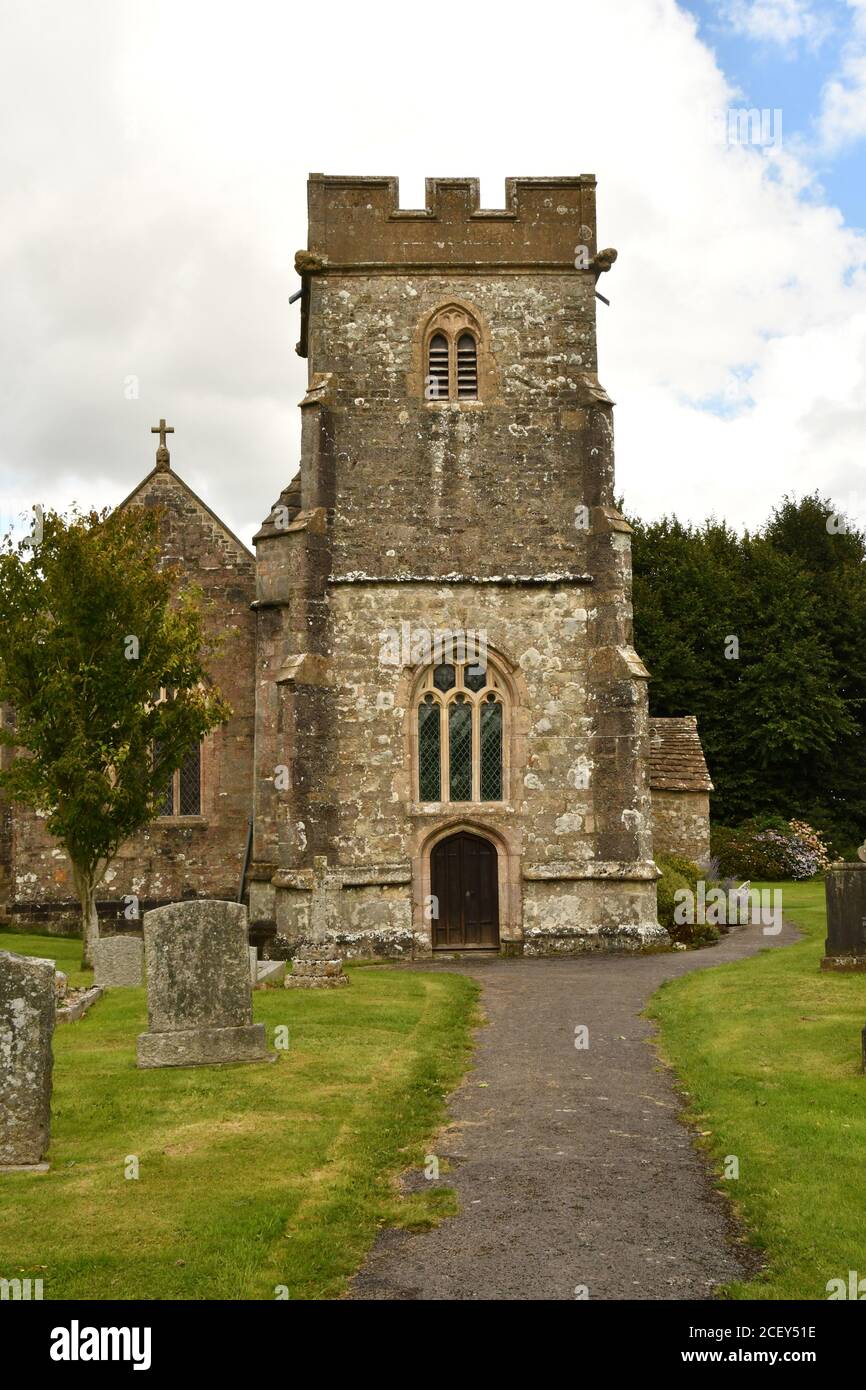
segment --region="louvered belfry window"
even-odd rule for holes
[[[457,344],[457,394],[459,399],[477,399],[477,354],[476,341],[472,334],[468,332],[460,335]]]
[[[449,343],[443,334],[435,334],[430,341],[428,366],[427,399],[449,399]]]
[[[416,708],[417,720],[416,750],[418,799],[422,802],[486,802],[503,800],[505,749],[506,694],[503,678],[491,663],[468,659],[444,662],[429,668],[421,679]]]
[[[433,401],[477,400],[479,396],[479,348],[480,328],[472,313],[457,304],[447,306],[437,311],[428,325],[424,393],[426,400]]]

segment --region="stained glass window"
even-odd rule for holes
[[[502,706],[491,693],[480,708],[480,795],[482,801],[493,801],[500,800],[502,795]]]
[[[440,756],[440,706],[432,695],[426,695],[419,708],[418,720],[419,796],[422,801],[439,801],[441,797]]]
[[[472,707],[463,696],[458,695],[449,707],[449,753],[450,799],[454,801],[470,801],[472,796]]]

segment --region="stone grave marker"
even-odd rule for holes
[[[0,951],[0,1172],[27,1170],[45,1171],[48,1167],[45,1157],[49,1144],[53,1057],[52,1038],[55,1022],[56,994],[54,961]]]
[[[827,935],[821,968],[825,970],[844,971],[866,971],[866,861],[866,845],[857,851],[861,862],[844,862],[833,864],[825,876],[825,887],[827,914]]]
[[[343,970],[343,962],[335,946],[328,941],[328,932],[339,924],[339,895],[342,887],[339,874],[329,870],[327,856],[316,856],[314,860],[314,885],[311,899],[309,936],[298,949],[293,960],[292,973],[285,976],[284,986],[288,988],[333,988],[348,985],[350,980]]]
[[[173,904],[146,912],[144,916],[145,961],[147,978],[149,1031],[138,1038],[138,1067],[195,1066],[250,1062],[274,1062],[277,1055],[267,1049],[265,1025],[253,1023],[246,907],[239,903],[216,900],[199,900]]]
[[[143,943],[140,938],[132,936],[110,936],[100,938],[96,945],[95,954],[94,984],[107,988],[120,987],[140,987],[143,982]]]

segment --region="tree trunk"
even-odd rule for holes
[[[74,876],[81,909],[83,951],[81,965],[81,969],[93,969],[95,960],[95,947],[99,937],[99,926],[96,902],[96,890],[98,879],[96,875],[75,871]]]

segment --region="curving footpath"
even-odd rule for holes
[[[759,925],[737,929],[711,949],[641,957],[603,955],[564,959],[486,959],[399,967],[459,970],[480,981],[488,1025],[479,1031],[474,1065],[450,1104],[451,1120],[432,1145],[443,1168],[439,1183],[458,1190],[459,1214],[426,1233],[385,1230],[349,1290],[354,1300],[574,1300],[578,1286],[585,1286],[591,1299],[708,1299],[720,1283],[749,1276],[756,1257],[736,1242],[726,1201],[713,1190],[711,1175],[678,1117],[681,1107],[670,1076],[648,1043],[654,1026],[638,1016],[664,980],[791,943],[799,934],[787,924],[778,936],[764,936]],[[403,1182],[409,1191],[428,1185],[423,1173],[411,1172]],[[589,1049],[575,1049],[575,1027],[589,1028]]]

